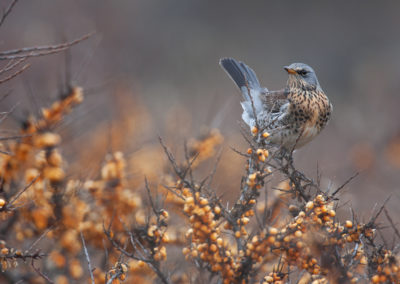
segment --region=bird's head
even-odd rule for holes
[[[295,84],[294,85],[298,87],[302,85],[306,87],[309,87],[320,88],[320,86],[316,75],[314,71],[311,67],[306,64],[302,63],[293,63],[290,65],[283,68],[288,72],[289,76],[289,81],[287,82],[291,85]]]

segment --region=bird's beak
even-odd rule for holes
[[[290,74],[297,74],[297,72],[296,71],[292,69],[287,66],[285,66],[284,69]]]

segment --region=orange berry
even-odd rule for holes
[[[263,132],[262,136],[265,138],[267,138],[271,135],[267,132]]]
[[[211,244],[210,246],[210,250],[213,252],[216,252],[218,248],[217,247],[215,244]]]
[[[314,205],[314,202],[312,201],[310,201],[306,203],[306,207],[305,205],[307,211],[308,211],[312,209],[313,209]]]
[[[270,236],[267,238],[267,242],[270,244],[274,244],[276,239],[274,236]]]
[[[266,159],[266,157],[263,150],[261,149],[257,149],[257,153],[259,161],[264,162]]]
[[[299,230],[298,229],[295,233],[295,236],[299,238],[302,237],[302,232]]]
[[[182,249],[182,253],[185,255],[187,255],[190,251],[190,249],[186,247]]]
[[[182,191],[182,195],[185,197],[189,197],[191,194],[191,190],[188,188],[183,188]],[[177,187],[179,187],[178,184]]]
[[[43,172],[44,177],[51,181],[52,182],[59,182],[63,180],[65,176],[65,173],[63,169],[59,167],[46,167]]]
[[[385,283],[387,280],[387,279],[386,275],[380,275],[379,280],[381,283]]]
[[[168,218],[169,217],[169,213],[167,212],[168,211],[162,210],[161,214],[164,218]]]
[[[168,243],[169,241],[170,240],[168,235],[166,234],[168,233],[164,233],[161,239],[163,243]]]
[[[61,142],[61,138],[60,135],[54,133],[48,132],[40,134],[34,138],[34,143],[36,147],[41,148],[54,147],[60,143]]]
[[[248,178],[250,181],[254,181],[256,179],[257,175],[257,173],[253,173],[249,175]]]
[[[128,271],[128,268],[126,264],[122,263],[121,262],[121,266],[122,270],[124,273]]]
[[[266,276],[265,278],[264,276],[264,280],[269,283],[272,283],[274,280],[274,278],[270,276]]]
[[[61,166],[62,162],[62,157],[61,155],[58,151],[54,150],[53,150],[50,155],[47,159],[49,164],[53,166],[57,167]]]
[[[191,256],[194,258],[198,257],[198,251],[197,250],[193,250],[191,253]]]
[[[379,275],[374,275],[371,279],[372,283],[379,283],[380,282],[380,278]]]
[[[273,227],[272,226],[269,230],[269,234],[274,235],[276,235],[278,233],[278,229]]]
[[[185,201],[186,203],[190,204],[194,203],[194,198],[191,196],[190,196],[186,198]]]

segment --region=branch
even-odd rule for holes
[[[0,60],[6,60],[20,58],[26,58],[46,55],[59,52],[64,50],[82,41],[87,39],[92,36],[95,32],[92,32],[72,41],[54,45],[36,46],[32,47],[28,47],[17,49],[0,52]]]
[[[0,70],[0,74],[7,72],[11,70],[17,66],[21,63],[25,61],[28,58],[23,58],[21,59],[20,59],[15,62],[12,60],[10,60],[6,66],[2,69]]]
[[[159,136],[159,140],[162,147],[170,162],[173,167],[176,174],[182,179],[181,175],[181,171],[178,165],[177,164],[175,159],[172,153],[171,153],[161,137],[162,136]]]
[[[372,226],[373,225],[384,209],[391,196],[389,195],[384,202],[378,211],[375,216],[371,217],[370,221],[366,224]]]
[[[83,246],[85,255],[86,257],[87,263],[88,261],[88,266],[91,280],[92,284],[95,284],[94,278],[93,271],[89,254],[88,253],[84,238],[82,231],[80,233]]]
[[[7,17],[10,13],[13,8],[18,1],[19,0],[13,0],[6,9],[3,14],[0,20],[0,26],[2,25]]]
[[[13,209],[12,208],[13,203],[30,187],[31,187],[34,182],[40,177],[38,176],[36,176],[30,183],[19,192],[13,197],[10,200],[5,208],[9,210]]]
[[[393,229],[394,231],[396,236],[400,239],[400,233],[398,229],[396,227],[390,215],[389,214],[389,213],[386,208],[384,208],[384,212]]]
[[[150,204],[154,213],[157,217],[157,219],[159,218],[159,214],[160,214],[155,205],[153,199],[151,195],[151,193],[147,178],[145,176],[145,184],[146,192],[147,192]]]
[[[31,264],[32,268],[44,279],[49,283],[54,284],[54,282],[47,277],[49,276],[47,276],[40,271],[40,269],[35,267],[34,264],[34,259],[32,259]]]
[[[0,84],[1,84],[12,79],[17,76],[23,72],[28,68],[30,67],[30,64],[27,64],[25,65],[19,70],[3,79],[0,80]],[[1,57],[0,59],[1,61]]]
[[[337,189],[335,190],[331,196],[332,197],[334,196],[342,189],[351,181],[360,174],[358,173],[360,172],[357,172],[352,176],[342,185]]]
[[[108,284],[112,284],[114,280],[121,276],[123,273],[122,271],[117,271],[119,272],[115,274],[105,283]]]

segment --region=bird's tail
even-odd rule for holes
[[[255,73],[252,69],[242,62],[236,60],[232,58],[223,58],[219,61],[221,66],[227,73],[240,89],[243,95],[244,101],[241,103],[244,111],[243,118],[248,125],[252,124],[250,120],[254,121],[255,119],[254,112],[256,115],[262,111],[263,109],[262,101],[260,96],[263,89],[261,87],[257,77]],[[253,111],[252,101],[254,105],[254,109]]]

